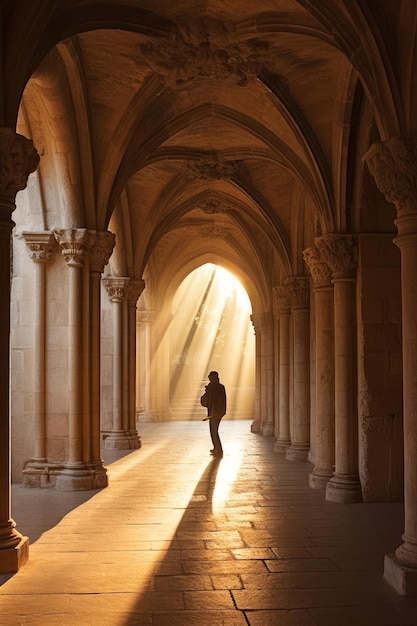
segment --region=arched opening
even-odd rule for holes
[[[201,407],[199,403],[210,370],[217,370],[228,392],[228,409],[227,418],[232,419],[253,419],[255,380],[255,341],[251,318],[251,305],[248,295],[239,281],[229,272],[220,266],[208,263],[190,273],[178,288],[173,301],[171,322],[169,326],[170,356],[170,406],[172,419],[201,419]]]

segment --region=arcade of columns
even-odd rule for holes
[[[328,501],[349,503],[362,501],[362,492],[358,464],[358,425],[356,413],[356,308],[357,241],[353,234],[333,233],[320,236],[302,253],[312,281],[303,276],[289,277],[275,291],[275,319],[269,313],[253,314],[257,352],[257,391],[253,431],[276,438],[276,451],[284,453],[289,461],[311,459],[315,465],[309,479],[311,488],[324,490]],[[42,480],[48,469],[45,448],[44,334],[45,330],[45,266],[53,248],[59,244],[69,272],[68,316],[69,340],[68,410],[69,438],[68,458],[61,468],[55,467],[57,489],[86,489],[102,487],[108,483],[100,454],[100,280],[115,243],[113,234],[78,228],[57,230],[52,233],[25,233],[24,237],[34,263],[37,294],[35,305],[36,348],[37,352],[34,455],[26,469],[28,480]],[[405,525],[402,543],[394,555],[386,555],[384,576],[400,594],[417,595],[417,348],[417,138],[405,137],[374,144],[364,158],[379,188],[396,207],[398,236],[394,240],[401,253],[404,440]],[[1,245],[0,282],[1,383],[0,402],[0,572],[14,572],[28,559],[28,540],[17,531],[11,513],[9,385],[10,287],[10,240],[16,193],[25,187],[29,174],[36,169],[39,158],[30,141],[8,129],[1,130],[0,174]],[[141,446],[136,427],[136,304],[145,284],[128,278],[107,276],[102,280],[113,308],[113,427],[104,433],[106,448],[133,448]],[[314,303],[314,342],[310,344],[310,300]],[[313,438],[310,448],[310,406],[315,403]],[[313,362],[315,384],[310,386]],[[310,345],[314,345],[315,355],[310,355]]]

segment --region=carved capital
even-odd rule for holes
[[[273,318],[270,312],[261,313],[253,314],[250,317],[251,320],[256,333],[262,334],[272,329]]]
[[[123,302],[130,278],[126,277],[112,277],[108,276],[110,277],[103,278],[103,283],[106,289],[108,295],[111,302],[116,303]]]
[[[310,288],[309,279],[303,275],[298,277],[289,277],[284,281],[284,285],[287,292],[290,304],[292,309],[308,309],[310,302]]]
[[[348,277],[354,277],[357,266],[357,245],[354,236],[350,235],[340,235],[332,233],[315,239],[315,245],[318,249],[322,258],[332,271],[333,279]]]
[[[39,155],[33,145],[32,141],[16,133],[11,128],[0,128],[0,197],[8,202],[14,203],[15,197],[18,191],[23,190],[26,186],[29,175],[36,170],[40,159]]]
[[[303,251],[303,257],[311,275],[315,286],[322,286],[331,284],[332,273],[331,269],[323,258],[321,252],[317,246],[314,245]]]
[[[289,314],[291,309],[291,305],[287,289],[284,285],[280,285],[273,288],[273,294],[274,308],[275,314],[281,315]]]
[[[417,212],[417,136],[411,135],[402,137],[393,137],[387,141],[374,143],[363,158],[376,182],[377,187],[385,196],[387,200],[395,205],[398,217]]]
[[[62,229],[54,231],[54,235],[62,250],[62,253],[68,266],[78,267],[82,267],[85,261],[85,255],[89,245],[92,236],[91,231],[84,228],[80,228],[78,229]]]
[[[130,279],[127,289],[128,305],[130,307],[135,307],[138,300],[145,287],[145,281],[142,279]]]
[[[53,249],[56,245],[56,241],[52,232],[46,231],[42,232],[23,232],[22,235],[27,245],[30,258],[36,263],[46,263],[51,257]]]
[[[137,312],[137,323],[140,324],[148,324],[154,321],[155,317],[155,311],[142,310]]]
[[[91,271],[93,272],[102,273],[109,260],[115,245],[115,234],[109,231],[97,231],[95,234],[95,238],[94,243],[91,247],[90,251]]]

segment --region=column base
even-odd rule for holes
[[[138,433],[130,433],[129,437],[130,447],[132,449],[140,449],[141,447],[141,439]]]
[[[57,475],[55,487],[58,490],[68,491],[87,490],[95,489],[95,472],[86,469],[81,467],[76,469],[77,468],[66,467]]]
[[[329,481],[333,476],[333,469],[326,470],[326,469],[315,468],[309,475],[309,486],[314,489],[319,490],[325,490]]]
[[[391,587],[400,595],[413,597],[417,596],[417,568],[413,568],[402,563],[398,560],[394,554],[386,554],[384,558],[384,578]]]
[[[274,446],[274,451],[276,452],[285,453],[288,448],[290,447],[291,443],[290,439],[277,439]]]
[[[130,440],[130,436],[123,431],[118,432],[112,432],[105,438],[104,443],[104,448],[107,450],[124,450],[131,449]]]
[[[29,557],[29,538],[22,536],[18,544],[13,547],[0,550],[0,574],[9,574],[18,572],[21,567],[26,563]]]
[[[271,423],[267,423],[262,426],[262,435],[267,437],[275,435],[274,434],[274,425]]]
[[[286,451],[286,459],[293,461],[308,461],[309,446],[297,445],[292,444]]]
[[[254,433],[260,433],[261,431],[261,424],[260,420],[254,420],[251,425],[251,432]]]
[[[339,503],[358,503],[363,501],[360,481],[357,475],[341,475],[335,474],[329,481],[326,486],[326,500]]]
[[[25,487],[51,488],[55,487],[57,475],[65,468],[63,464],[44,462],[46,463],[34,462],[31,461],[26,463],[23,472],[23,483]]]

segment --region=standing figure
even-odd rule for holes
[[[226,413],[226,391],[224,385],[220,384],[218,372],[212,370],[208,376],[210,382],[205,388],[205,394],[200,398],[201,405],[207,408],[208,413],[208,417],[210,424],[210,433],[213,445],[213,449],[209,452],[216,457],[223,457],[223,450],[218,431],[220,422],[222,418]]]

